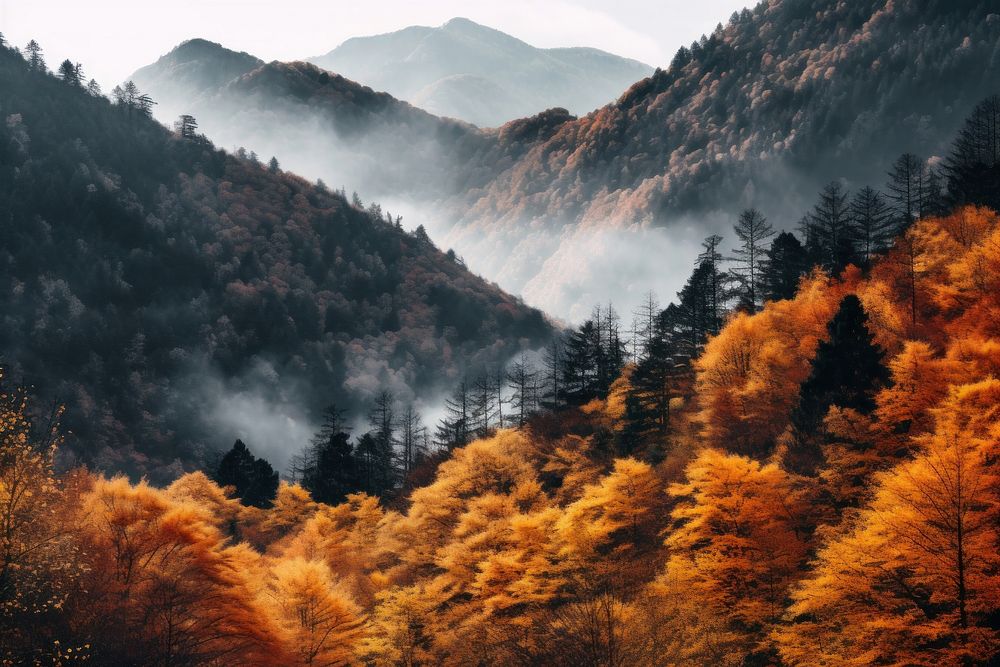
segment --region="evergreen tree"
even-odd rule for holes
[[[809,216],[809,222],[821,250],[823,266],[838,275],[846,265],[856,261],[854,231],[849,208],[847,204],[848,194],[839,182],[834,181],[825,186],[816,205]]]
[[[947,179],[948,198],[952,204],[978,204],[1000,211],[1000,96],[994,95],[980,102],[965,121],[945,163],[945,172]]]
[[[233,486],[236,494],[245,505],[263,508],[269,507],[276,495],[279,481],[278,474],[265,459],[255,457],[239,438],[230,451],[223,456],[213,474],[213,479],[222,486]]]
[[[395,401],[393,396],[390,392],[383,390],[377,395],[369,415],[369,422],[374,446],[369,456],[371,486],[369,491],[374,495],[384,496],[395,488],[397,480],[395,465],[396,434],[395,429],[396,424],[394,407]]]
[[[689,360],[698,356],[709,334],[718,332],[719,317],[713,303],[714,282],[716,272],[708,261],[699,264],[678,294],[678,302],[667,307],[665,316],[674,332],[679,355]]]
[[[884,251],[891,243],[894,233],[893,214],[881,193],[867,185],[857,192],[851,202],[851,214],[853,218],[857,241],[857,248],[860,256],[865,264],[869,264],[873,256]]]
[[[630,398],[634,400],[631,406],[626,405],[626,421],[630,423],[633,437],[654,433],[661,436],[668,432],[670,416],[670,400],[678,395],[676,383],[680,363],[677,346],[670,328],[669,314],[666,310],[657,315],[652,335],[632,374]]]
[[[70,60],[66,59],[60,65],[58,69],[58,76],[67,84],[78,88],[81,84],[79,76],[80,73],[77,68]]]
[[[280,172],[280,165],[276,157],[272,156],[268,163],[268,171],[275,174]]]
[[[463,379],[455,389],[451,397],[445,401],[445,415],[439,422],[435,436],[436,442],[439,447],[449,450],[466,446],[472,439],[472,410],[469,386],[467,380]]]
[[[763,243],[776,233],[764,216],[756,209],[751,208],[742,211],[734,230],[741,244],[733,252],[733,260],[737,266],[733,269],[739,288],[741,305],[751,312],[755,312],[762,299],[762,276],[766,249]]]
[[[926,190],[925,178],[926,174],[926,166],[924,161],[916,155],[909,153],[904,153],[897,158],[888,174],[889,180],[887,185],[888,197],[892,205],[896,226],[893,232],[893,236],[902,233],[921,215],[922,203]]]
[[[197,129],[198,125],[194,116],[187,114],[182,114],[175,123],[175,129],[182,138],[190,140],[196,139],[197,135]]]
[[[497,409],[496,393],[492,374],[487,370],[478,375],[473,385],[471,408],[472,429],[476,438],[484,438],[491,432],[493,425],[497,420]]]
[[[96,97],[100,97],[102,94],[102,90],[100,86],[96,80],[92,78],[88,82],[86,87],[87,91],[91,96]]]
[[[808,253],[795,235],[789,232],[781,232],[775,238],[766,254],[761,280],[762,284],[763,298],[767,300],[782,300],[794,298],[797,291],[800,279],[809,269]]]
[[[838,310],[828,326],[829,339],[820,343],[813,361],[810,374],[801,386],[798,404],[791,416],[795,444],[788,454],[788,465],[800,473],[812,473],[822,461],[819,438],[824,418],[832,405],[852,409],[866,415],[875,409],[874,394],[889,381],[889,371],[883,363],[885,353],[874,341],[874,337],[867,326],[868,318],[857,295],[847,295],[841,302]]]
[[[43,55],[43,51],[39,44],[33,39],[28,42],[25,48],[26,60],[31,70],[43,72],[47,70]]]
[[[301,470],[301,485],[310,492],[315,501],[330,504],[336,504],[342,502],[348,494],[356,492],[362,488],[357,462],[349,439],[350,428],[345,424],[342,411],[331,405],[324,412],[322,425],[314,437]]]
[[[711,235],[702,242],[703,251],[697,257],[697,267],[706,273],[706,278],[704,285],[707,291],[710,314],[706,321],[707,333],[717,333],[720,329],[723,321],[722,312],[724,305],[726,282],[721,267],[723,257],[719,249],[724,237],[717,235]]]
[[[566,341],[565,352],[562,370],[565,396],[573,403],[582,404],[595,397],[598,392],[598,376],[599,356],[601,352],[601,333],[593,319],[588,319],[577,329],[571,332]]]

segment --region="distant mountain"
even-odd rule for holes
[[[392,97],[305,62],[267,63],[204,40],[189,40],[131,77],[141,90],[149,92],[157,102],[153,114],[169,125],[182,112],[196,115],[201,130],[219,144],[232,148],[243,146],[265,158],[275,155],[298,173],[364,193],[366,197],[420,199],[464,188],[468,177],[459,166],[484,162],[476,156],[492,144],[489,133],[461,121],[441,118]]]
[[[978,100],[1000,89],[1000,12],[990,0],[929,0],[917,4],[884,0],[769,0],[736,14],[719,30],[678,51],[670,66],[634,83],[612,103],[579,118],[555,108],[486,131],[439,118],[368,125],[349,147],[323,130],[341,110],[299,98],[294,113],[277,115],[275,108],[287,108],[286,84],[258,87],[255,95],[241,94],[243,78],[220,88],[216,95],[233,99],[215,136],[226,145],[239,144],[238,136],[253,136],[303,172],[382,198],[393,197],[393,207],[423,222],[481,272],[533,303],[562,316],[580,319],[594,303],[612,298],[626,305],[651,287],[666,295],[681,287],[704,235],[729,229],[740,209],[756,205],[777,227],[790,228],[808,210],[822,185],[837,178],[849,188],[884,185],[889,164],[903,151],[936,158],[944,155],[960,123]],[[393,33],[400,49],[416,50],[428,28]],[[254,132],[245,132],[240,119],[253,120]],[[204,105],[208,113],[223,106],[217,102]]]
[[[808,210],[822,184],[841,178],[850,189],[866,184],[883,187],[890,164],[904,150],[926,157],[945,155],[960,122],[979,100],[1000,90],[1000,9],[992,0],[927,0],[919,3],[890,0],[768,0],[733,16],[723,28],[679,51],[670,66],[637,83],[614,103],[576,120],[569,119],[514,160],[501,165],[489,184],[458,194],[453,208],[461,217],[445,240],[475,260],[480,270],[545,308],[578,301],[581,293],[595,299],[633,290],[640,257],[652,257],[639,274],[648,276],[672,274],[675,290],[694,258],[698,236],[729,229],[740,208],[757,205],[778,226],[789,228]],[[589,277],[576,272],[582,248],[594,250],[600,257],[586,266]],[[537,240],[542,227],[559,238],[544,245]]]
[[[490,127],[552,107],[564,107],[574,114],[587,113],[616,99],[630,84],[653,71],[648,65],[591,48],[539,49],[499,31],[462,18],[455,18],[438,27],[413,26],[391,33],[350,39],[325,55],[309,59],[316,65],[407,101],[437,115],[462,119],[477,125]]]
[[[0,361],[8,370],[4,381],[31,383],[42,396],[66,404],[65,424],[72,433],[69,451],[96,467],[165,479],[240,436],[279,465],[306,442],[322,408],[334,402],[362,421],[371,398],[384,387],[403,400],[432,405],[468,367],[501,362],[523,347],[538,347],[552,329],[540,313],[467,271],[459,261],[436,248],[424,234],[404,231],[374,205],[364,210],[329,190],[254,161],[220,152],[204,139],[172,133],[129,104],[116,105],[50,75],[31,70],[17,52],[0,48],[0,219]],[[282,71],[290,96],[313,87]],[[192,86],[208,80],[197,70],[175,59]],[[271,69],[244,82],[263,84]],[[319,70],[303,64],[302,78]]]

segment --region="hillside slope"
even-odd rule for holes
[[[180,138],[128,105],[115,105],[44,73],[30,71],[19,55],[0,49],[0,104],[6,120],[0,128],[0,318],[0,352],[10,380],[32,382],[45,397],[66,403],[74,453],[101,467],[161,478],[243,433],[280,465],[306,441],[321,408],[334,401],[359,417],[376,391],[390,388],[403,400],[431,400],[450,386],[464,366],[499,361],[525,345],[537,345],[550,331],[541,314],[473,275],[420,234],[411,234],[385,220],[375,206],[365,212],[325,189],[251,161],[227,155],[199,137]]]
[[[480,126],[495,127],[513,119],[531,115],[545,108],[562,107],[575,114],[586,113],[616,99],[627,86],[652,72],[652,68],[642,63],[590,48],[539,49],[499,31],[463,18],[455,18],[438,27],[413,26],[391,33],[350,39],[327,54],[309,59],[314,64],[405,100],[438,115],[459,118]]]

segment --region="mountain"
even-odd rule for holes
[[[575,300],[581,289],[606,298],[632,289],[631,275],[673,275],[663,292],[674,292],[697,251],[699,237],[729,227],[740,209],[756,205],[777,225],[788,229],[808,210],[822,184],[838,178],[850,189],[866,184],[882,187],[892,161],[905,150],[935,160],[944,154],[957,127],[976,102],[1000,88],[1000,16],[994,3],[983,0],[931,0],[919,3],[870,0],[856,2],[768,0],[735,15],[723,28],[679,51],[670,67],[636,83],[616,102],[576,120],[567,119],[548,138],[535,142],[520,158],[502,166],[489,184],[456,195],[459,220],[445,240],[479,263],[480,270],[546,308]],[[604,253],[589,278],[571,270],[588,247]],[[614,247],[651,248],[649,264],[640,270]],[[540,227],[558,238],[547,245],[538,242]],[[619,271],[630,278],[608,281]]]
[[[642,63],[590,48],[539,49],[499,31],[462,18],[455,18],[438,27],[413,26],[391,33],[349,39],[328,54],[309,59],[314,64],[393,95],[438,115],[457,118],[482,126],[494,127],[513,119],[531,115],[545,108],[562,107],[575,114],[587,113],[615,99],[633,82],[651,73],[652,68]]]
[[[462,165],[484,162],[475,156],[493,143],[488,133],[463,122],[440,117],[306,62],[263,62],[203,40],[190,40],[133,75],[132,80],[155,99],[154,115],[168,125],[182,113],[195,114],[201,130],[218,144],[231,147],[244,146],[264,157],[275,155],[298,173],[382,199],[397,197],[421,201],[440,192],[455,192],[465,186]]]
[[[438,250],[422,231],[406,232],[373,204],[367,210],[298,177],[219,150],[201,136],[168,131],[128,101],[116,104],[28,66],[15,51],[0,48],[0,105],[6,118],[0,129],[0,360],[8,368],[4,381],[32,383],[45,398],[65,404],[72,454],[98,468],[166,479],[240,436],[280,466],[307,441],[323,407],[334,402],[356,420],[364,420],[371,397],[388,388],[402,401],[431,406],[470,367],[500,363],[523,347],[538,347],[552,330],[541,314],[469,272],[455,257]],[[206,80],[185,65],[190,81]]]
[[[233,98],[233,107],[209,134],[227,145],[239,145],[239,136],[252,136],[300,172],[354,188],[388,202],[462,254],[476,269],[529,302],[564,317],[581,320],[593,304],[613,298],[625,308],[638,303],[648,288],[668,295],[680,287],[705,235],[729,228],[741,208],[757,205],[778,228],[790,228],[811,206],[818,189],[835,178],[851,189],[866,184],[881,187],[892,161],[905,150],[938,161],[960,122],[978,100],[1000,88],[1000,16],[986,0],[912,3],[872,0],[844,3],[833,0],[767,1],[733,16],[723,28],[680,50],[669,67],[631,85],[615,102],[577,119],[565,110],[549,110],[488,130],[424,119],[437,129],[431,138],[406,121],[394,124],[391,133],[354,140],[349,149],[322,130],[339,110],[297,103],[295,114],[273,115],[285,102],[259,89],[254,96],[238,94],[241,79],[218,89],[217,96]],[[429,29],[396,32],[392,42],[413,50]],[[169,97],[165,90],[146,83],[155,98]],[[211,113],[218,103],[189,104]],[[242,120],[256,129],[245,133]]]

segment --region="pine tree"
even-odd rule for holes
[[[255,457],[239,438],[230,451],[223,456],[213,474],[213,479],[222,486],[233,486],[236,494],[245,505],[264,508],[269,507],[276,495],[279,481],[278,474],[265,459]]]
[[[763,243],[776,233],[764,216],[755,208],[743,210],[734,230],[741,244],[733,252],[733,261],[737,264],[733,271],[737,278],[741,295],[740,302],[751,312],[755,312],[762,300],[762,275],[766,249]]]
[[[558,408],[564,400],[564,387],[562,383],[564,360],[564,346],[562,338],[557,336],[552,338],[545,350],[544,362],[545,382],[545,388],[543,396],[543,406],[551,408]]]
[[[774,301],[794,298],[797,291],[800,279],[809,269],[808,253],[795,235],[789,232],[781,232],[775,238],[767,252],[762,272],[762,290],[764,299]]]
[[[196,139],[197,135],[197,129],[198,125],[194,116],[187,114],[182,114],[175,123],[175,128],[181,138],[191,140]]]
[[[834,181],[825,186],[816,205],[809,216],[809,223],[812,227],[821,249],[823,266],[837,274],[848,264],[856,260],[854,232],[849,208],[847,204],[848,194],[839,182]]]
[[[395,488],[397,480],[395,465],[396,440],[395,399],[390,392],[383,390],[376,397],[369,415],[369,422],[374,446],[369,458],[372,479],[371,492],[375,495],[384,496]]]
[[[300,473],[302,486],[310,492],[315,501],[330,504],[337,504],[343,501],[347,495],[361,489],[358,466],[349,439],[350,428],[345,423],[342,411],[332,405],[325,409],[321,428],[314,437]]]
[[[577,329],[571,332],[566,341],[564,361],[562,370],[565,395],[572,403],[581,404],[595,397],[598,392],[598,367],[601,350],[600,339],[601,333],[593,319],[588,319]]]
[[[858,251],[865,264],[869,264],[873,256],[882,252],[890,245],[894,234],[894,228],[892,212],[881,193],[867,185],[857,192],[851,202],[851,213],[857,238]]]
[[[25,52],[27,56],[27,62],[31,70],[43,72],[47,70],[43,55],[43,51],[39,44],[33,39],[28,42],[25,48]]]
[[[894,235],[902,233],[921,215],[922,203],[926,190],[925,180],[926,174],[926,166],[924,161],[916,155],[909,153],[904,153],[897,158],[888,174],[890,179],[887,185],[888,196],[892,204],[896,226],[893,231]]]
[[[949,199],[951,204],[977,204],[1000,210],[1000,96],[993,95],[980,102],[966,120],[945,163]]]
[[[838,311],[828,325],[829,339],[820,343],[808,377],[801,386],[798,406],[792,411],[791,422],[795,439],[794,450],[788,452],[787,462],[792,469],[804,473],[812,473],[822,460],[818,437],[824,419],[831,406],[853,409],[862,414],[868,414],[875,409],[874,394],[889,381],[889,371],[883,363],[885,353],[874,341],[874,337],[867,326],[868,318],[857,295],[848,295],[841,301]]]
[[[80,73],[77,68],[70,60],[66,59],[60,65],[58,69],[58,76],[66,83],[74,87],[79,87],[81,84],[80,77]]]
[[[706,273],[707,278],[705,282],[710,306],[710,315],[707,321],[707,333],[717,333],[721,327],[723,318],[722,313],[726,283],[721,267],[723,257],[719,249],[724,237],[717,235],[711,235],[702,242],[703,251],[698,255],[696,266]]]
[[[280,165],[276,157],[272,156],[268,163],[268,172],[275,174],[280,172]]]
[[[632,405],[626,404],[626,421],[630,421],[632,437],[643,436],[653,433],[662,436],[668,432],[670,419],[670,400],[677,395],[680,362],[677,347],[671,331],[667,311],[663,311],[657,317],[652,335],[631,377],[632,388],[629,396],[633,401]]]
[[[455,389],[451,397],[445,401],[445,416],[440,420],[436,430],[435,439],[438,446],[449,451],[457,448],[466,446],[472,439],[472,410],[469,386],[467,380],[463,379]]]

